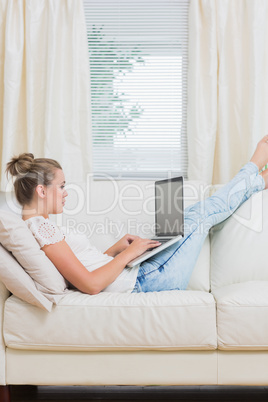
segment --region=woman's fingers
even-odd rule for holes
[[[159,242],[155,243],[157,244],[150,244],[150,248],[158,247],[162,244]]]
[[[155,247],[159,247],[157,246],[161,245],[161,242],[155,240],[151,240],[149,239],[147,243],[147,244],[150,248]]]
[[[126,236],[125,234],[126,239],[130,245],[136,238],[137,240],[138,236],[132,235],[127,234]]]

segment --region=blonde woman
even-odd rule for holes
[[[157,247],[160,243],[156,241],[127,234],[111,247],[103,253],[93,246],[85,235],[79,235],[72,233],[66,234],[63,228],[56,226],[49,218],[49,214],[61,214],[68,194],[65,188],[65,178],[64,173],[59,163],[53,159],[41,158],[35,159],[31,153],[25,153],[11,159],[7,166],[7,173],[14,177],[14,186],[16,197],[22,208],[22,218],[26,223],[42,249],[66,280],[82,292],[90,294],[97,294],[102,291],[117,292],[145,292],[177,289],[181,290],[186,289],[202,246],[210,228],[226,219],[245,201],[254,193],[268,188],[268,169],[258,173],[268,162],[268,134],[258,144],[256,150],[251,159],[228,184],[224,186],[213,195],[205,200],[187,208],[184,213],[185,217],[185,236],[181,240],[134,268],[126,268],[127,263],[143,253],[149,248]]]

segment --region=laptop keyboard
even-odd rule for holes
[[[171,240],[171,238],[160,238],[162,239],[157,238],[153,238],[152,240],[156,240],[160,242],[161,244],[165,244],[167,242]]]
[[[156,240],[160,242],[161,244],[160,243],[158,247],[162,245],[171,240],[170,238],[161,238],[161,240],[160,240],[157,238],[153,238],[150,240]],[[151,249],[147,249],[146,252],[149,251],[153,250],[154,248],[149,248]],[[155,249],[156,248],[157,248],[156,246]]]

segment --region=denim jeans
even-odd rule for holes
[[[184,237],[174,244],[144,262],[140,265],[136,282],[132,293],[139,292],[146,292],[170,290],[184,290],[186,289],[206,236],[207,236],[211,227],[222,222],[235,212],[236,209],[254,193],[264,189],[265,185],[263,178],[258,173],[258,167],[252,162],[248,162],[229,183],[225,185],[217,191],[210,197],[191,206],[185,209],[184,216]]]

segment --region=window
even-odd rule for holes
[[[188,12],[189,0],[84,0],[90,60],[93,156],[94,177],[99,178],[105,173],[119,179],[129,178],[138,179],[155,179],[181,175],[187,176],[187,147],[186,126],[187,80]]]

